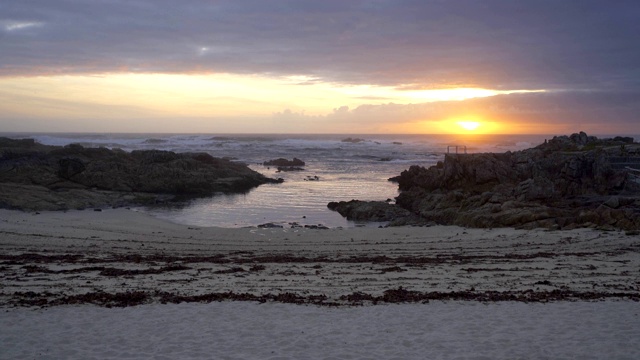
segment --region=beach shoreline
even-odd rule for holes
[[[87,303],[110,307],[160,303],[203,302],[230,300],[326,305],[330,306],[451,300],[544,302],[565,300],[640,299],[640,280],[638,276],[640,244],[638,237],[626,235],[624,231],[603,231],[591,229],[577,229],[566,231],[464,228],[455,226],[311,229],[194,227],[167,222],[140,212],[124,209],[109,209],[101,211],[31,212],[0,210],[0,274],[3,286],[0,290],[0,306],[49,306]]]

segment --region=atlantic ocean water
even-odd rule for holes
[[[397,184],[387,181],[413,165],[429,167],[444,159],[445,152],[502,152],[520,150],[538,145],[551,136],[537,135],[359,135],[355,134],[333,135],[277,135],[151,134],[9,134],[14,138],[33,138],[38,142],[48,145],[64,145],[75,143],[88,147],[119,148],[128,151],[142,149],[155,149],[179,152],[205,152],[217,157],[225,157],[245,164],[268,177],[285,179],[283,183],[260,186],[245,194],[226,195],[222,194],[169,206],[165,205],[135,209],[173,222],[196,226],[245,227],[270,223],[289,226],[293,223],[304,225],[321,225],[329,227],[349,227],[366,225],[345,220],[339,214],[328,209],[327,204],[332,201],[365,200],[391,200],[398,195]],[[304,171],[277,172],[276,167],[262,166],[263,162],[279,158],[290,159],[295,157],[305,161]],[[367,224],[374,227],[380,224]]]

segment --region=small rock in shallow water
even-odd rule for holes
[[[283,226],[281,225],[276,224],[272,223],[264,223],[266,224],[261,224],[256,227],[261,228],[283,228]]]

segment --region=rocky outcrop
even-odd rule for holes
[[[76,144],[61,147],[41,145],[30,139],[16,140],[1,138],[0,143],[0,207],[37,210],[41,209],[52,210],[91,207],[116,206],[165,200],[175,197],[207,196],[217,193],[243,192],[261,184],[278,181],[267,178],[244,165],[213,157],[205,153],[176,153],[167,151],[151,150],[127,152],[118,149],[86,148]]]
[[[263,162],[264,167],[265,166],[269,166],[288,167],[294,167],[305,166],[305,162],[299,159],[294,157],[292,160],[290,160],[282,158],[271,160]]]
[[[378,201],[366,201],[352,200],[350,201],[330,202],[327,207],[331,210],[336,211],[349,220],[355,221],[376,222],[392,222],[391,226],[410,225],[423,225],[428,224],[426,220],[397,205],[387,203]]]
[[[404,172],[397,179],[401,193],[396,200],[399,205],[425,218],[439,223],[478,227],[498,227],[502,226],[560,228],[595,226],[629,229],[640,229],[640,183],[628,169],[618,169],[612,159],[623,157],[640,159],[640,145],[633,143],[633,139],[621,138],[603,140],[582,133],[557,137],[535,148],[517,152],[472,154],[447,154],[443,163],[428,169],[415,166]]]
[[[397,181],[401,193],[395,200],[399,206],[426,220],[442,224],[476,227],[562,228],[591,227],[626,229],[640,229],[640,171],[636,176],[633,168],[640,168],[640,144],[634,143],[632,138],[598,139],[583,133],[556,137],[535,148],[516,152],[468,154],[446,154],[444,161],[430,168],[412,166],[397,177],[389,180]]]
[[[545,143],[538,146],[537,148],[547,151],[567,151],[586,150],[593,149],[597,147],[603,147],[622,146],[635,143],[633,137],[622,137],[618,136],[613,138],[599,139],[594,136],[589,136],[583,132],[575,133],[569,136],[557,136]]]

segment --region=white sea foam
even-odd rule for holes
[[[386,305],[338,309],[282,304],[265,304],[228,302],[205,304],[149,305],[118,309],[108,309],[89,306],[65,306],[41,310],[15,309],[0,313],[0,358],[5,359],[257,359],[577,359],[640,359],[640,305],[633,301],[616,302],[565,302],[548,304],[437,302],[426,304]]]

